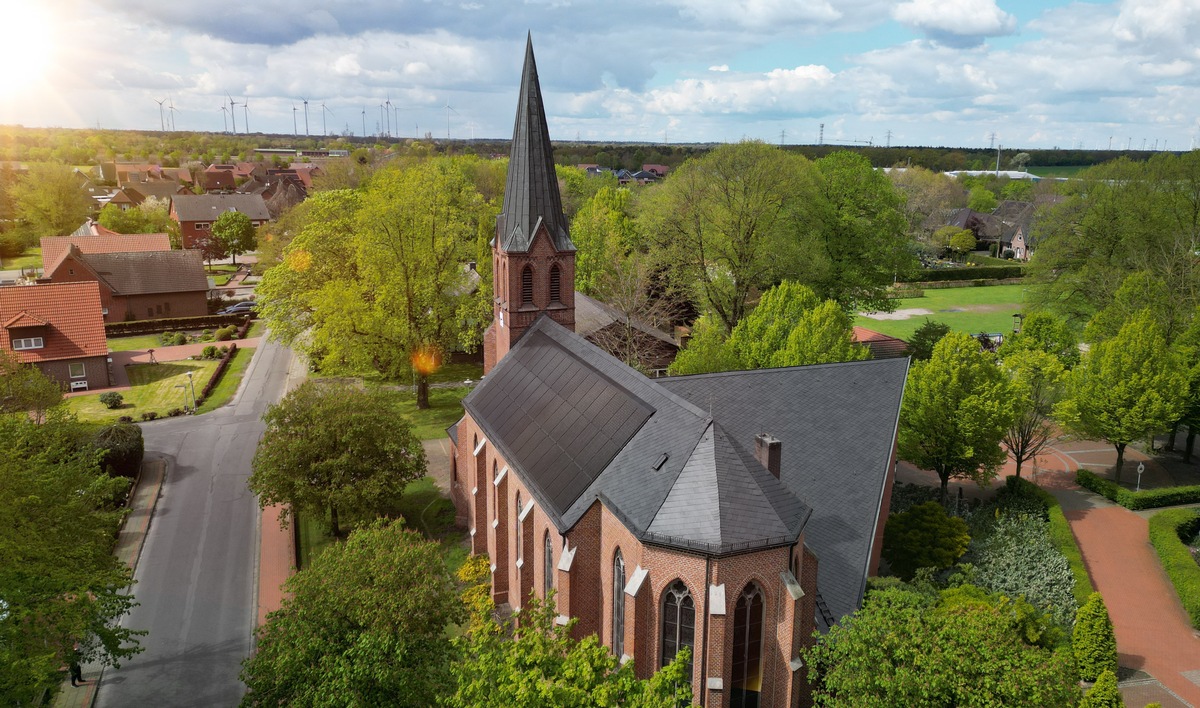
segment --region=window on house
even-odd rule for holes
[[[72,362],[68,364],[70,378],[74,379],[86,377],[85,365],[81,362]]]
[[[732,665],[731,708],[759,708],[762,683],[762,645],[764,606],[762,590],[754,583],[750,583],[739,597],[734,611]]]
[[[547,597],[554,586],[554,573],[553,550],[552,543],[548,529],[544,536],[544,570],[543,597]]]
[[[521,294],[521,306],[533,304],[533,271],[532,267],[527,265],[522,271]]]
[[[624,625],[625,603],[624,605],[625,567],[621,551],[617,549],[614,556],[613,567],[613,583],[612,587],[613,599],[612,605],[613,609],[612,626],[612,646],[613,654],[619,658],[623,653]]]
[[[522,531],[523,523],[521,519],[522,503],[522,496],[519,490],[516,495],[516,518],[515,522],[516,546],[516,558],[518,562],[523,564],[523,536]]]
[[[163,313],[169,315],[170,313],[170,303],[166,301],[163,305]]]
[[[163,308],[161,304],[156,305],[156,314],[161,315],[163,312]]]
[[[686,585],[680,580],[676,580],[665,591],[662,606],[661,644],[662,648],[660,666],[664,667],[670,664],[680,650],[685,646],[694,650],[695,604]],[[693,661],[689,661],[684,673],[691,678]]]
[[[147,307],[147,317],[149,318],[153,318],[154,316],[154,312],[153,307]]]
[[[44,347],[44,339],[41,337],[34,337],[30,338],[21,338],[12,340],[12,345],[14,350],[20,350],[39,349]]]
[[[550,300],[554,303],[561,303],[561,271],[558,265],[556,264],[552,266],[550,273]]]
[[[450,460],[452,476],[452,480],[454,484],[458,485],[457,464],[457,455],[456,451],[452,453]]]

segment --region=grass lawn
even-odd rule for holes
[[[227,273],[230,274],[234,273],[238,270],[237,266],[229,264],[215,264],[206,267],[206,272],[209,274],[223,274]]]
[[[157,334],[148,334],[123,337],[111,338],[106,341],[111,352],[123,351],[146,350],[152,348],[158,349],[162,347],[160,336]]]
[[[31,247],[25,251],[22,255],[15,258],[6,258],[0,259],[0,269],[11,270],[15,270],[25,268],[41,268],[42,264],[41,251],[41,247]]]
[[[1034,167],[1028,167],[1027,171],[1039,177],[1056,178],[1064,177],[1068,178],[1077,176],[1077,174],[1091,166],[1054,166],[1038,167]]]
[[[856,325],[905,340],[928,319],[945,323],[953,330],[976,334],[982,331],[1007,333],[1012,331],[1012,314],[1021,311],[1025,285],[1002,285],[996,286],[926,289],[923,297],[896,300],[896,311],[919,308],[931,311],[929,315],[914,315],[898,320],[878,320],[859,315],[855,320]]]
[[[263,336],[265,334],[266,326],[262,320],[253,320],[250,329],[247,331],[246,338],[250,338]]]
[[[198,414],[206,413],[226,405],[232,398],[236,391],[255,352],[255,348],[243,348],[239,346],[226,370],[206,401],[198,408]]]
[[[100,393],[75,397],[68,399],[68,406],[82,421],[105,422],[114,422],[121,416],[130,416],[139,421],[142,413],[153,411],[164,417],[170,409],[183,407],[185,402],[185,388],[188,384],[188,372],[193,372],[193,383],[198,394],[216,369],[217,361],[188,361],[182,361],[128,366],[127,370],[132,388],[120,393],[124,398],[124,404],[120,409],[111,410],[99,401]]]
[[[430,388],[429,395],[431,407],[425,410],[417,410],[415,397],[410,391],[395,392],[401,414],[407,419],[419,439],[440,439],[446,437],[445,429],[463,416],[461,401],[472,389],[465,387],[454,388]]]

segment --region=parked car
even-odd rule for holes
[[[249,301],[237,303],[216,313],[222,315],[233,314],[247,314],[251,316],[256,316],[256,303]]]

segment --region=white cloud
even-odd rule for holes
[[[910,0],[895,7],[891,15],[897,21],[920,31],[936,41],[955,46],[971,46],[977,44],[987,37],[1011,34],[1016,29],[1016,18],[1003,11],[995,4],[995,0]]]
[[[712,72],[728,72],[730,67],[726,64],[722,64],[720,65],[716,65],[710,66],[708,70]]]

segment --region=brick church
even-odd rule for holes
[[[575,334],[575,250],[561,203],[532,46],[527,45],[503,205],[493,243],[494,319],[485,336],[485,379],[463,402],[466,414],[448,431],[452,442],[452,493],[460,522],[469,528],[473,553],[490,556],[494,601],[517,611],[528,597],[555,591],[560,622],[576,618],[579,637],[593,633],[644,679],[673,659],[684,646],[692,649],[691,674],[696,704],[717,707],[798,706],[810,702],[799,648],[861,604],[867,577],[876,572],[894,469],[896,430],[908,359],[898,359],[649,379]]]

